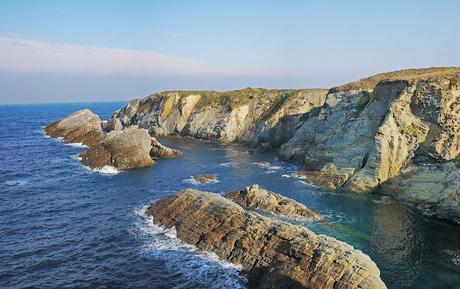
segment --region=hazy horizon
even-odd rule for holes
[[[379,73],[404,69],[446,66],[460,66],[460,56],[457,52],[460,42],[456,28],[460,26],[460,20],[456,15],[460,4],[455,1],[405,1],[401,4],[397,1],[356,1],[352,3],[311,1],[256,1],[249,3],[242,1],[192,1],[170,1],[166,2],[132,1],[7,1],[0,2],[0,103],[49,103],[125,101],[165,90],[213,90],[222,91],[252,87],[275,88],[329,88]]]

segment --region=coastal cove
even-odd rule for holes
[[[239,145],[226,145],[183,138],[158,138],[165,146],[183,151],[183,157],[159,161],[152,167],[109,174],[92,171],[81,165],[75,158],[83,149],[45,136],[42,127],[80,109],[89,108],[103,119],[108,119],[123,103],[89,103],[84,104],[28,105],[0,106],[0,119],[4,124],[0,129],[1,144],[0,159],[2,164],[0,176],[0,227],[5,233],[0,236],[0,261],[0,288],[30,287],[51,288],[61,287],[200,288],[244,288],[245,281],[233,265],[220,261],[212,254],[198,252],[174,238],[174,232],[162,230],[152,225],[144,213],[145,208],[153,201],[186,188],[193,188],[213,192],[226,192],[257,183],[267,189],[296,200],[324,216],[323,220],[300,223],[316,233],[332,236],[351,245],[369,255],[381,270],[381,278],[389,288],[454,288],[460,284],[460,226],[425,214],[421,211],[385,195],[330,192],[306,184],[294,176],[302,164],[281,161],[275,153],[261,153]],[[220,181],[200,186],[191,180],[195,174],[215,174]]]

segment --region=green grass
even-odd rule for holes
[[[351,90],[371,90],[381,81],[392,81],[401,80],[410,81],[418,79],[425,79],[441,77],[447,77],[456,75],[460,77],[460,67],[434,67],[436,68],[413,69],[409,69],[391,72],[377,74],[373,76],[333,88],[329,92],[341,92]]]

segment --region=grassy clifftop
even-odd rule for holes
[[[227,105],[233,109],[239,106],[247,104],[256,96],[261,96],[265,95],[268,97],[272,97],[275,95],[284,97],[289,97],[297,93],[303,92],[328,91],[324,89],[274,89],[252,88],[246,88],[242,89],[222,92],[204,90],[190,91],[166,91],[154,94],[156,96],[161,97],[163,96],[177,93],[181,97],[185,97],[189,95],[200,95],[201,97],[196,107],[200,108],[214,104]]]
[[[388,81],[401,80],[405,80],[409,81],[419,79],[423,79],[443,77],[448,77],[456,75],[460,75],[460,67],[434,67],[436,68],[413,69],[409,69],[391,72],[377,74],[373,76],[343,85],[332,88],[329,92],[339,92],[351,90],[371,90],[381,81],[387,80]]]

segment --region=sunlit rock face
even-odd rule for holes
[[[147,129],[154,135],[160,136],[169,135],[182,135],[202,139],[218,141],[224,143],[229,143],[238,141],[252,144],[256,146],[263,142],[270,142],[273,147],[278,147],[291,138],[295,131],[295,127],[303,121],[302,115],[323,104],[327,90],[317,89],[289,90],[272,90],[248,88],[244,89],[226,92],[202,91],[177,91],[156,93],[146,98],[129,102],[126,106],[115,113],[113,117],[119,119],[125,127],[134,124]]]
[[[302,204],[283,196],[264,189],[255,184],[256,185],[249,186],[241,190],[227,193],[224,196],[245,208],[260,209],[279,215],[291,218],[316,220],[320,219],[320,215],[314,212]]]
[[[135,128],[128,128],[123,130],[113,131],[107,134],[104,139],[97,145],[90,147],[89,150],[81,154],[82,159],[82,163],[92,168],[101,168],[107,165],[116,167],[117,169],[124,170],[152,166],[154,162],[150,155],[152,140],[147,130]]]
[[[47,135],[57,138],[61,138],[70,143],[80,143],[84,145],[90,146],[99,142],[100,142],[103,136],[100,118],[89,110],[87,108],[73,113],[62,119],[46,126],[44,130]]]
[[[93,169],[99,169],[109,166],[122,170],[147,167],[152,165],[156,162],[151,158],[169,158],[182,156],[182,152],[164,146],[154,138],[150,136],[149,132],[145,129],[141,129],[136,126],[124,127],[119,119],[112,119],[103,125],[98,116],[87,109],[85,109],[71,114],[60,120],[45,127],[45,133],[50,136],[63,139],[72,143],[79,143],[89,146],[88,150],[80,154],[81,162],[85,165]],[[108,132],[104,133],[103,129]]]
[[[147,210],[147,214],[152,216],[154,223],[167,228],[175,227],[178,238],[187,243],[194,245],[198,248],[216,253],[219,257],[241,266],[249,278],[248,288],[288,288],[293,289],[360,288],[377,289],[386,287],[379,277],[380,271],[367,255],[347,244],[323,235],[316,235],[305,227],[297,226],[263,217],[256,213],[247,211],[234,202],[217,194],[188,189],[180,192],[176,195],[161,199],[150,206]]]

